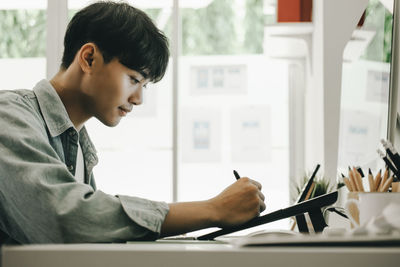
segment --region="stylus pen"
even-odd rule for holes
[[[233,170],[234,175],[237,181],[238,180],[240,179],[240,176],[236,170]]]

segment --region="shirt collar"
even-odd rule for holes
[[[49,81],[44,79],[39,82],[33,89],[38,101],[41,111],[50,133],[52,137],[58,136],[64,132],[68,129],[74,126],[72,122],[69,117],[64,105],[56,91]]]

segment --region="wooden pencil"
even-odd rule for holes
[[[351,185],[349,178],[344,177],[343,180],[343,181],[350,192],[354,191]]]
[[[376,192],[376,190],[373,176],[371,171],[369,168],[368,177],[370,192]]]
[[[379,192],[382,192],[383,187],[385,184],[389,177],[389,171],[387,167],[385,171],[379,187]]]
[[[393,174],[391,177],[386,180],[381,189],[380,192],[387,192],[389,188],[390,187],[394,177],[393,178]]]
[[[353,176],[351,168],[349,166],[349,178],[351,186],[353,189],[353,191],[359,191],[356,184],[354,176]]]
[[[304,199],[304,201],[308,200],[310,197],[313,191],[315,186],[315,182],[312,182],[312,183]],[[292,231],[293,231],[297,223],[295,219],[290,229]]]
[[[392,182],[392,192],[400,192],[400,182]]]
[[[364,189],[362,181],[362,179],[361,175],[358,170],[354,167],[353,168],[353,175],[355,178],[356,183],[357,187],[360,192],[365,192]]]
[[[375,191],[378,191],[380,185],[381,179],[381,171],[380,169],[376,176],[374,181],[375,187]]]

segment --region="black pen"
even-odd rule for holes
[[[240,179],[240,175],[238,174],[236,170],[233,170],[234,175],[237,181],[238,180]]]
[[[399,170],[400,168],[400,156],[391,143],[387,142],[387,145],[388,149],[391,153],[392,154],[388,156],[390,156],[392,161],[397,169]]]
[[[378,149],[377,151],[380,156],[384,161],[391,171],[398,177],[400,176],[400,175],[398,171],[394,166],[390,158],[387,157],[382,151]]]

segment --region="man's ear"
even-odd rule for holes
[[[81,48],[78,53],[78,62],[83,72],[87,73],[91,73],[95,64],[99,64],[102,58],[100,52],[97,47],[94,43],[85,43]]]

